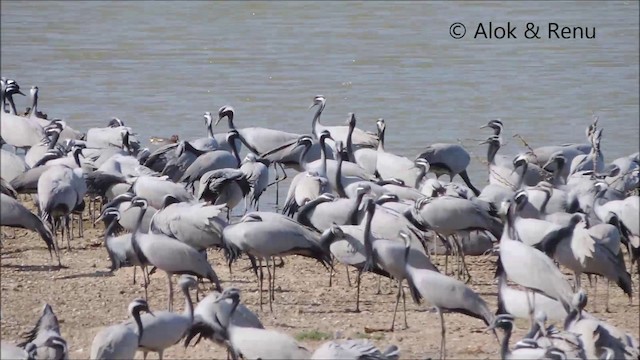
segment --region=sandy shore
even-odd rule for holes
[[[337,266],[332,288],[328,286],[328,272],[315,261],[297,257],[287,257],[283,268],[277,270],[276,291],[273,312],[269,311],[268,303],[260,312],[256,278],[250,271],[243,271],[250,263],[244,259],[235,264],[231,279],[221,252],[209,251],[209,259],[222,281],[222,287],[234,286],[241,288],[243,302],[258,315],[267,328],[276,329],[294,336],[309,349],[314,349],[338,331],[345,337],[370,339],[382,348],[392,343],[400,347],[402,358],[424,359],[438,356],[440,340],[439,315],[430,311],[428,305],[415,305],[407,295],[408,329],[402,329],[403,319],[400,311],[395,332],[365,332],[365,328],[384,328],[390,326],[397,287],[386,279],[382,279],[382,294],[376,294],[379,279],[370,273],[363,276],[360,313],[355,313],[355,287],[348,287],[344,266]],[[72,252],[61,252],[63,269],[50,270],[49,255],[41,239],[34,233],[24,230],[16,230],[14,239],[3,237],[1,268],[1,332],[3,341],[16,341],[36,323],[44,303],[51,304],[60,321],[62,334],[69,344],[71,358],[88,358],[93,337],[103,327],[127,319],[127,304],[134,298],[144,296],[143,287],[132,284],[133,268],[121,269],[112,274],[108,271],[110,263],[103,245],[102,224],[94,229],[86,218],[84,238],[72,239]],[[458,314],[446,314],[445,318],[447,330],[448,358],[499,358],[499,344],[481,321]],[[610,313],[604,313],[605,281],[599,280],[597,288],[597,299],[594,307],[594,289],[584,277],[583,282],[590,297],[588,311],[637,336],[638,332],[638,299],[634,298],[632,304],[614,284],[610,285]],[[497,285],[493,278],[496,257],[467,258],[472,277],[470,285],[495,309]],[[186,350],[180,343],[165,351],[164,358],[198,359],[226,358],[225,350],[207,341]],[[165,275],[160,271],[151,277],[149,300],[152,309],[167,309],[167,285]],[[518,321],[514,339],[519,339],[528,327],[527,321]],[[179,311],[183,309],[183,297],[176,295],[176,304]],[[444,256],[434,259],[440,270],[444,269]],[[634,285],[637,292],[638,277],[634,274]],[[3,228],[3,232],[13,233],[11,229]],[[355,279],[355,271],[351,271],[351,280]],[[264,299],[268,300],[265,288]]]

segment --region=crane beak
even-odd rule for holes
[[[100,214],[100,215],[95,221],[93,224],[93,225],[97,225],[104,217],[103,215],[105,214]]]
[[[480,141],[478,145],[488,144],[489,142],[488,138],[487,140],[485,140],[481,142]]]
[[[22,91],[18,90],[17,93],[21,95],[26,96]]]
[[[310,110],[311,109],[315,106],[316,106],[316,103],[312,103],[309,107],[308,109]]]
[[[479,127],[479,129],[482,129],[487,128],[490,126],[486,124]]]

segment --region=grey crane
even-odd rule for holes
[[[308,201],[313,200],[322,194],[331,191],[331,186],[327,177],[326,164],[326,153],[323,149],[320,166],[323,166],[318,170],[305,170],[294,177],[289,187],[282,213],[291,216],[296,213],[300,206],[304,205]],[[302,152],[300,162],[304,165],[306,165],[305,157],[312,144],[312,139],[308,136],[303,136],[298,140],[298,144],[305,146],[305,151]],[[320,143],[324,146],[324,140],[327,135],[320,137]]]
[[[195,148],[187,141],[182,141],[176,145],[175,149],[174,156],[165,156],[165,162],[160,175],[167,176],[174,182],[178,182],[179,180],[190,165],[200,156],[206,153],[206,151],[202,151]],[[149,159],[153,159],[151,155]],[[156,166],[159,167],[160,163]],[[162,156],[160,153],[158,156]]]
[[[369,173],[374,174],[376,173],[377,157],[377,148],[365,147],[355,147],[353,144],[353,133],[356,128],[356,118],[354,113],[351,113],[348,122],[348,129],[347,139],[344,150],[338,150],[337,145],[340,140],[336,141],[336,153],[343,153],[347,155],[343,158],[346,160],[357,164]],[[380,136],[379,132],[377,136]]]
[[[88,147],[95,148],[105,148],[112,147],[122,148],[123,133],[128,132],[133,135],[134,131],[129,127],[125,126],[123,121],[117,118],[112,118],[107,127],[99,128],[89,128],[86,134],[86,142]],[[130,144],[134,151],[139,147],[139,141],[133,136],[129,138]]]
[[[336,199],[331,193],[324,193],[317,198],[308,202],[299,209],[295,217],[296,221],[304,225],[315,229],[321,232],[328,228],[333,224],[340,225],[356,225],[358,222],[358,208],[364,196],[368,193],[369,189],[365,186],[359,186],[357,197],[353,198],[342,198]]]
[[[311,359],[324,360],[329,359],[336,360],[340,359],[351,360],[365,359],[388,360],[397,360],[400,356],[400,351],[397,346],[393,345],[389,346],[386,350],[381,351],[372,344],[369,340],[364,339],[350,340],[334,340],[323,343],[319,348],[317,348],[311,356]]]
[[[514,159],[503,155],[496,155],[501,146],[501,142],[498,136],[493,135],[479,144],[489,144],[488,149],[487,157],[489,172],[489,183],[507,187],[513,190],[518,188],[523,183],[529,186],[535,186],[541,179],[540,171],[533,168],[533,164],[529,166],[524,155],[519,156]],[[517,174],[515,164],[521,165],[521,170]]]
[[[84,203],[83,199],[87,191],[87,187],[84,178],[84,174],[81,168],[77,168],[73,169],[63,165],[52,165],[45,170],[38,180],[37,191],[42,221],[50,224],[52,229],[61,228],[61,235],[64,239],[64,226],[68,225],[69,217],[74,209]],[[70,252],[70,231],[67,231],[67,248]],[[57,248],[57,241],[54,242]]]
[[[60,119],[55,119],[49,120],[49,117],[38,110],[39,87],[33,85],[30,90],[31,100],[31,106],[25,114],[24,116],[33,119],[37,120],[40,125],[44,128],[52,124],[56,123],[60,125],[60,129],[62,130],[60,134],[61,139],[80,139],[82,135],[80,132],[75,130],[69,126],[65,122]]]
[[[222,232],[228,223],[219,216],[227,205],[211,205],[207,206],[205,203],[179,202],[171,195],[165,196],[164,207],[158,210],[151,220],[149,229],[151,233],[166,235],[182,242],[200,251],[206,250],[208,248],[222,246]]]
[[[11,182],[15,178],[19,176],[25,172],[30,168],[26,163],[23,158],[15,154],[0,148],[0,171],[3,177],[6,181]]]
[[[232,168],[238,168],[241,162],[238,153],[233,146],[231,153],[224,150],[214,150],[206,153],[198,157],[186,170],[178,182],[183,182],[187,185],[193,188],[193,184],[198,180],[206,173],[213,170]],[[228,136],[232,138],[238,133],[231,131]]]
[[[326,105],[326,101],[325,97],[321,95],[317,95],[309,109],[318,106],[318,107],[312,121],[312,130],[315,137],[319,138],[322,131],[329,131],[333,140],[336,141],[341,141],[346,145],[349,132],[349,126],[341,125],[343,126],[325,126],[320,123],[320,116]],[[379,138],[373,133],[364,131],[358,128],[352,130],[351,141],[354,146],[361,147],[370,147],[375,148],[378,144]]]
[[[557,320],[563,320],[567,317],[568,313],[560,302],[549,297],[541,293],[533,293],[525,291],[508,286],[505,272],[501,272],[498,276],[498,314],[509,314],[517,318],[530,320],[530,309],[528,303],[534,307],[534,312],[543,311],[550,319]]]
[[[104,214],[107,208],[116,208],[120,214],[120,218],[116,221],[119,227],[115,229],[117,233],[122,229],[132,234],[136,229],[138,215],[143,211],[137,207],[131,207],[131,201],[136,195],[130,192],[126,192],[115,197],[109,202],[104,204],[102,213]],[[153,217],[158,210],[154,207],[148,206],[144,214],[142,222],[139,231],[143,233],[149,232],[149,226]]]
[[[140,197],[137,197],[131,200],[131,206],[140,207],[142,210],[138,216],[137,228],[131,238],[131,243],[139,262],[143,264],[150,264],[163,271],[167,274],[169,288],[168,307],[170,311],[172,309],[173,289],[171,278],[172,274],[189,274],[208,279],[218,288],[220,288],[220,282],[215,272],[211,266],[207,261],[205,256],[190,246],[164,235],[154,234],[145,234],[138,231],[148,204],[146,200]]]
[[[568,331],[561,331],[553,325],[547,327],[546,324],[547,317],[544,311],[537,311],[535,315],[535,321],[526,337],[525,341],[533,345],[533,340],[538,347],[549,349],[554,349],[568,358],[579,359],[586,359],[583,342],[578,335]]]
[[[17,200],[3,193],[0,196],[0,225],[5,226],[29,229],[37,232],[41,237],[45,243],[50,254],[53,247],[54,248],[58,261],[58,265],[61,265],[59,255],[54,245],[53,235],[42,220],[26,208]]]
[[[491,204],[449,196],[442,196],[434,198],[423,198],[416,202],[414,207],[409,210],[412,218],[416,221],[415,225],[422,230],[432,230],[444,237],[454,236],[454,240],[453,244],[462,258],[462,265],[466,272],[467,279],[470,280],[470,274],[466,266],[462,249],[462,245],[454,235],[460,231],[485,230],[489,231],[494,237],[499,238],[503,229],[502,223],[496,218],[497,214],[496,211]]]
[[[305,170],[318,172],[319,174],[328,178],[333,188],[337,187],[333,182],[338,166],[338,161],[329,159],[329,157],[324,146],[326,143],[326,139],[332,139],[330,133],[326,130],[320,133],[319,139],[321,146],[323,156],[318,160],[316,160],[308,163],[305,151],[301,156],[301,164]],[[349,162],[344,162],[342,165],[342,182],[346,185],[354,181],[367,180],[375,180],[375,177],[356,164]],[[298,141],[299,145],[302,145],[309,149],[311,145],[311,138],[307,136],[303,136]]]
[[[428,303],[434,306],[439,314],[441,327],[441,345],[440,354],[442,359],[446,358],[446,331],[444,319],[444,312],[456,312],[480,319],[488,325],[494,321],[494,316],[485,301],[474,291],[462,282],[432,270],[413,267],[409,261],[409,257],[411,246],[408,237],[404,237],[405,247],[404,258],[406,277],[410,287],[415,289],[412,293],[415,301],[419,301],[423,298]]]
[[[144,299],[135,299],[128,305],[128,311],[138,327],[135,329],[122,323],[116,324],[102,329],[97,333],[92,342],[90,355],[90,359],[94,360],[103,359],[101,360],[118,359],[133,359],[138,348],[141,339],[144,333],[144,328],[141,319],[140,313],[143,311],[147,312],[153,316],[148,304]]]
[[[328,269],[331,263],[330,255],[319,243],[319,237],[317,233],[280,214],[267,212],[251,212],[243,217],[240,222],[226,227],[223,232],[223,243],[225,250],[225,255],[229,262],[229,266],[239,258],[242,253],[246,253],[252,263],[255,272],[260,271],[258,278],[260,285],[260,306],[262,310],[262,298],[263,280],[262,259],[266,260],[268,274],[269,296],[269,304],[271,310],[275,286],[269,265],[269,259],[278,256],[299,255],[315,259]],[[255,263],[257,259],[259,263],[257,269]]]
[[[508,314],[502,314],[495,317],[495,319],[491,324],[489,328],[494,329],[498,328],[503,330],[505,332],[501,345],[501,358],[506,360],[515,359],[546,359],[548,354],[548,350],[537,346],[538,345],[521,344],[512,350],[509,349],[509,342],[512,335],[513,325],[513,317]]]
[[[460,144],[439,143],[435,143],[426,147],[424,151],[419,154],[415,159],[424,159],[429,163],[428,171],[434,173],[438,179],[441,175],[448,175],[450,182],[457,174],[461,177],[466,185],[471,189],[477,197],[481,192],[472,184],[470,179],[466,170],[470,162],[470,155]]]
[[[0,112],[0,130],[3,139],[7,144],[17,148],[27,149],[34,145],[38,144],[45,136],[44,130],[37,120],[27,117],[19,116],[14,113],[10,113]],[[8,99],[14,109],[12,95],[16,93],[21,93],[18,87],[11,85],[7,85],[4,91],[5,98]]]
[[[177,149],[181,143],[177,142],[163,145],[156,149],[148,155],[144,161],[140,160],[141,164],[157,172],[161,173],[166,166],[168,162],[176,160],[179,155]]]
[[[44,155],[47,151],[53,149],[57,144],[63,127],[59,126],[50,126],[44,128],[45,133],[45,137],[41,141],[30,148],[25,155],[24,161],[29,167],[33,167]]]
[[[255,313],[243,304],[239,303],[234,310],[232,299],[226,296],[229,291],[234,291],[234,288],[228,288],[222,293],[214,291],[209,294],[198,303],[194,311],[194,321],[188,334],[185,338],[184,346],[187,347],[191,341],[195,336],[199,336],[194,345],[194,346],[203,338],[208,339],[220,345],[224,345],[229,341],[227,329],[222,324],[228,322],[233,323],[234,326],[264,329],[263,325]]]
[[[240,128],[236,128],[234,124],[235,111],[233,107],[226,105],[220,108],[218,112],[218,118],[214,125],[217,125],[225,116],[228,120],[228,125],[229,129],[237,131],[238,137],[249,151],[257,155],[262,154],[286,144],[296,141],[302,135],[272,129],[256,127]]]
[[[269,185],[269,172],[268,170],[270,163],[267,159],[258,159],[255,154],[249,152],[240,165],[240,171],[244,172],[251,189],[249,196],[251,198],[250,205],[253,205],[259,211],[259,198]],[[246,203],[246,196],[245,199],[245,213],[247,208]]]
[[[600,145],[603,129],[596,129],[590,137],[591,148],[588,154],[582,154],[578,155],[571,160],[569,173],[571,174],[582,171],[591,170],[598,172],[601,172],[604,168],[604,161]]]
[[[576,214],[568,225],[549,234],[541,241],[540,246],[547,255],[557,260],[562,265],[575,272],[576,289],[580,287],[580,277],[582,273],[605,276],[608,280],[613,281],[631,298],[632,293],[632,280],[630,275],[626,270],[624,260],[610,249],[606,244],[598,242],[590,232],[585,218]]]
[[[82,151],[82,146],[73,146],[71,151],[72,157],[59,157],[61,154],[59,150],[52,150],[49,152],[39,161],[44,163],[41,167],[38,163],[32,168],[24,172],[10,181],[11,186],[19,193],[33,194],[37,193],[37,187],[39,179],[44,172],[50,167],[56,165],[66,166],[72,168],[80,168],[81,163],[80,158]],[[53,158],[55,160],[46,161]]]
[[[232,298],[232,306],[230,316],[222,317],[220,324],[223,329],[226,329],[231,349],[236,359],[240,356],[245,359],[308,359],[311,353],[305,348],[299,345],[295,339],[283,333],[273,330],[251,327],[241,327],[234,324],[231,320],[240,302],[240,290],[233,288],[229,288],[223,294],[223,299]]]
[[[512,201],[503,202],[502,210],[506,217],[505,229],[500,240],[500,249],[497,273],[504,271],[509,279],[531,291],[536,291],[561,302],[565,309],[569,311],[573,295],[571,287],[564,276],[549,257],[539,250],[523,243],[519,240],[513,227],[513,223],[516,209]],[[533,306],[529,304],[531,317],[533,315]]]
[[[194,200],[194,196],[184,188],[184,186],[172,182],[163,177],[145,176],[139,176],[131,186],[131,190],[137,195],[147,200],[150,206],[157,209],[161,208],[163,205],[165,195],[171,195],[180,201],[189,201]]]
[[[27,344],[32,343],[37,347],[35,358],[40,359],[60,360],[64,359],[68,359],[68,351],[66,341],[61,337],[58,319],[49,304],[44,304],[41,315],[33,329],[29,331],[23,341],[17,345],[20,347],[25,348]]]
[[[210,151],[215,150],[221,148],[213,133],[213,120],[211,112],[204,112],[204,119],[207,132],[207,137],[199,138],[191,141],[191,143],[196,149],[204,151]],[[223,149],[231,152],[231,147],[230,149]],[[229,145],[229,142],[226,143]]]
[[[17,112],[15,104],[13,100],[13,95],[18,94],[26,96],[20,89],[19,84],[15,80],[11,79],[7,79],[3,77],[2,86],[2,97],[3,109],[2,113],[7,113],[17,115]]]
[[[215,205],[226,205],[227,209],[227,220],[229,220],[231,210],[240,203],[241,200],[250,193],[251,189],[245,173],[238,169],[225,168],[225,169],[212,170],[206,173],[200,178],[198,190],[196,197],[199,200],[203,200]]]
[[[359,306],[361,277],[363,272],[372,272],[385,277],[390,277],[390,274],[376,265],[367,263],[367,255],[365,247],[366,238],[373,236],[371,230],[373,217],[376,210],[376,203],[371,199],[364,199],[365,216],[360,225],[345,225],[341,226],[333,225],[322,233],[320,240],[323,248],[328,249],[331,253],[338,261],[346,266],[354,266],[358,271],[356,283],[357,288],[356,293],[356,307],[355,312],[360,312]]]
[[[572,300],[572,309],[565,320],[564,326],[565,330],[572,332],[580,337],[584,346],[585,356],[590,359],[595,358],[604,353],[609,353],[603,348],[609,348],[614,354],[613,358],[618,359],[636,359],[640,354],[637,340],[629,334],[606,322],[585,313],[583,310],[587,303],[587,295],[582,291],[578,291]]]
[[[376,170],[382,179],[389,179],[394,178],[402,180],[408,187],[416,188],[419,184],[421,171],[414,163],[414,162],[405,157],[388,152],[384,148],[384,144],[386,125],[384,119],[379,119],[377,122],[379,142],[377,147]]]
[[[96,221],[105,220],[104,244],[111,262],[110,271],[112,272],[120,268],[134,266],[133,284],[135,284],[136,267],[141,267],[143,276],[148,284],[149,279],[144,267],[145,264],[140,262],[133,248],[131,241],[132,233],[126,233],[118,236],[114,236],[116,226],[121,217],[121,215],[117,208],[108,207],[103,210],[100,216]]]
[[[369,237],[365,236],[364,243],[367,260],[371,263],[375,263],[379,267],[389,273],[398,283],[398,290],[392,323],[389,330],[394,331],[395,319],[400,298],[402,295],[403,301],[404,323],[407,329],[406,304],[404,290],[402,283],[407,277],[407,265],[417,269],[424,269],[439,272],[437,268],[432,264],[430,260],[425,254],[414,247],[410,247],[409,251],[408,260],[403,260],[404,258],[405,247],[399,241],[379,238],[374,240]],[[398,234],[398,237],[410,244],[411,242],[409,234],[403,231]],[[415,300],[418,298],[417,289],[410,286],[410,290]],[[408,265],[404,262],[408,261]]]
[[[148,352],[158,352],[159,359],[163,359],[163,353],[165,349],[181,341],[188,332],[193,322],[194,316],[194,309],[189,290],[196,287],[197,283],[192,277],[182,276],[179,281],[179,285],[185,297],[185,307],[184,312],[180,314],[168,311],[158,311],[151,314],[144,314],[139,318],[142,324],[143,332],[140,336],[138,344],[138,349],[143,352],[143,358],[146,359]],[[141,326],[128,321],[128,326]]]

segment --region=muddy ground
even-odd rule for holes
[[[72,251],[61,251],[63,268],[51,270],[49,255],[43,242],[34,232],[16,229],[14,239],[3,236],[1,267],[1,340],[17,342],[36,322],[45,303],[49,303],[60,320],[62,335],[68,341],[71,358],[88,358],[93,337],[101,328],[128,319],[127,306],[133,298],[145,296],[143,287],[132,284],[133,268],[120,269],[113,274],[108,272],[110,263],[103,243],[102,224],[93,229],[86,215],[84,237],[72,240]],[[401,348],[401,358],[438,358],[440,342],[440,325],[438,315],[430,311],[427,305],[416,305],[407,298],[408,329],[402,329],[403,319],[400,311],[395,332],[365,332],[365,328],[383,328],[390,326],[397,287],[386,279],[382,279],[382,294],[377,295],[378,277],[371,274],[363,275],[360,312],[355,314],[355,286],[348,287],[344,266],[337,266],[332,288],[328,286],[328,272],[315,261],[294,256],[285,258],[285,266],[277,271],[275,302],[271,313],[267,302],[261,312],[257,282],[252,272],[242,270],[250,264],[245,258],[234,265],[231,279],[221,252],[210,251],[209,259],[225,287],[233,286],[241,288],[243,302],[258,315],[266,327],[287,333],[295,337],[310,350],[317,348],[324,340],[339,332],[345,337],[370,339],[382,348],[393,343]],[[499,345],[482,321],[458,314],[446,314],[447,340],[447,354],[449,358],[469,358],[480,359],[499,358]],[[590,297],[589,311],[636,336],[638,332],[638,299],[634,297],[632,304],[614,284],[610,289],[610,313],[604,313],[605,281],[599,281],[597,289],[597,305],[593,300],[595,290],[584,277],[583,283]],[[495,256],[467,258],[472,277],[470,286],[496,309]],[[226,358],[225,349],[205,340],[198,345],[185,349],[180,343],[164,351],[164,358],[197,359]],[[152,309],[167,309],[167,286],[165,274],[159,271],[150,278],[149,301]],[[512,344],[523,335],[528,326],[528,322],[519,320]],[[175,305],[182,312],[184,301],[178,292]],[[438,256],[434,261],[440,269],[444,269],[444,256]],[[638,277],[634,274],[634,285],[637,292]],[[3,228],[3,233],[13,233],[9,228]],[[351,271],[351,280],[355,279],[355,271]],[[267,299],[265,286],[264,295],[265,303]],[[136,358],[143,358],[139,351]]]

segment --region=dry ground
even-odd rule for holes
[[[100,328],[125,320],[128,316],[127,305],[134,298],[144,296],[143,287],[132,284],[133,268],[120,269],[113,274],[108,273],[109,261],[102,243],[102,225],[94,229],[85,219],[85,237],[72,240],[72,252],[62,251],[63,268],[50,270],[49,255],[41,239],[34,233],[17,229],[15,239],[3,238],[1,270],[1,332],[3,341],[16,341],[36,323],[44,303],[51,304],[60,321],[62,334],[69,344],[71,358],[88,358],[92,339]],[[222,287],[235,286],[241,288],[243,302],[259,316],[267,328],[280,330],[294,336],[310,349],[318,347],[325,337],[331,337],[338,330],[345,337],[370,339],[382,348],[392,343],[400,346],[402,358],[424,359],[439,356],[440,330],[438,315],[428,310],[426,305],[415,305],[408,299],[409,328],[403,330],[401,312],[394,332],[365,333],[365,327],[382,328],[390,325],[397,287],[382,279],[382,295],[376,295],[377,278],[369,273],[363,277],[360,313],[355,313],[355,288],[347,285],[344,266],[338,266],[332,287],[328,287],[328,272],[319,264],[311,260],[295,257],[286,258],[284,268],[277,270],[276,293],[273,313],[269,312],[267,304],[260,312],[256,278],[251,272],[241,270],[250,264],[245,258],[234,265],[232,281],[220,252],[209,252],[209,259],[222,281]],[[446,314],[448,358],[499,358],[499,345],[481,321],[457,314]],[[638,300],[634,297],[632,305],[619,289],[611,285],[610,313],[603,313],[604,284],[601,280],[598,289],[598,305],[595,310],[591,299],[587,310],[638,336]],[[468,260],[472,276],[471,286],[495,309],[497,287],[493,278],[495,257],[476,257]],[[180,343],[165,351],[165,358],[197,359],[226,358],[225,350],[204,340],[198,346],[185,349]],[[160,271],[153,275],[149,291],[151,309],[166,309],[166,277]],[[516,340],[524,333],[529,323],[518,320]],[[182,311],[183,298],[177,292],[175,305]],[[594,290],[584,278],[583,282],[592,300]],[[436,259],[439,269],[444,269],[444,257],[440,256]],[[639,283],[634,275],[634,287]]]

